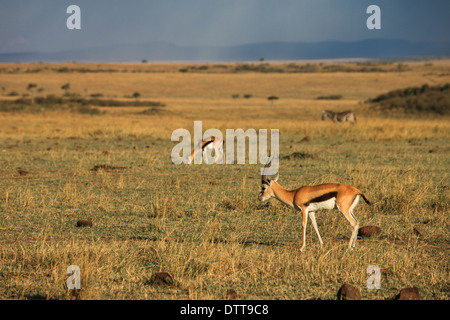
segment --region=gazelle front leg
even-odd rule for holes
[[[207,165],[208,164],[209,164],[208,160],[207,149],[208,148],[204,148],[203,151],[203,159]]]
[[[307,227],[308,215],[307,209],[303,209],[302,212],[302,217],[303,235],[302,246],[300,250],[302,252],[306,245],[306,231]]]
[[[220,157],[222,157],[223,160],[223,144],[220,144],[218,148],[216,149],[215,156],[215,163],[217,163],[217,162]]]

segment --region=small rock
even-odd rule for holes
[[[299,141],[301,142],[309,142],[310,140],[309,136],[306,136]]]
[[[154,274],[153,274],[149,280],[148,283],[154,285],[158,285],[171,286],[175,283],[171,274],[166,272],[159,272]]]
[[[97,171],[114,172],[118,172],[122,171],[126,169],[125,167],[115,167],[107,165],[96,165],[89,171]]]
[[[415,227],[413,230],[414,234],[418,236],[422,236],[424,237],[428,236],[428,232],[423,229],[424,228],[419,227]]]
[[[359,228],[358,232],[358,236],[361,237],[371,237],[377,235],[381,233],[381,228],[380,228],[377,226],[367,226]]]
[[[395,299],[398,300],[420,300],[419,295],[419,291],[417,287],[408,287],[410,288],[405,288],[401,290],[399,294],[397,295]]]
[[[362,300],[362,297],[358,288],[350,285],[348,284],[343,284],[340,288],[337,294],[337,299],[340,300]]]
[[[227,300],[236,300],[238,296],[237,297],[237,292],[233,289],[228,289],[225,294],[225,295],[224,299]]]
[[[77,221],[77,227],[88,227],[86,226],[92,227],[92,225],[93,225],[91,221],[85,220],[81,220]]]
[[[25,170],[20,169],[16,170],[18,171],[19,175],[21,175],[21,176],[29,174],[29,172]]]

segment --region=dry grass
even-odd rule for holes
[[[61,85],[70,81],[72,90],[82,95],[98,92],[109,98],[123,99],[137,90],[144,99],[161,101],[166,104],[163,112],[142,113],[145,107],[102,107],[99,116],[73,113],[63,108],[45,109],[35,112],[0,112],[0,298],[20,299],[222,299],[227,289],[235,289],[240,299],[335,299],[338,288],[345,282],[360,287],[364,299],[392,299],[403,286],[418,286],[423,299],[449,299],[449,293],[449,209],[450,119],[446,117],[399,119],[363,114],[367,107],[362,101],[396,88],[449,82],[449,62],[437,61],[427,66],[422,62],[408,63],[410,70],[405,72],[288,74],[284,73],[179,73],[180,65],[101,65],[106,69],[156,68],[152,72],[62,73],[49,70],[35,73],[0,73],[0,86],[23,93],[30,81],[45,89],[41,93],[62,95]],[[351,230],[344,218],[335,211],[317,213],[318,226],[324,241],[324,248],[320,248],[315,235],[308,226],[306,251],[299,252],[301,220],[298,214],[277,202],[258,203],[260,165],[208,165],[174,166],[170,160],[172,131],[180,127],[193,131],[193,120],[203,120],[203,129],[218,128],[224,133],[226,128],[280,129],[281,156],[280,183],[288,189],[315,183],[338,181],[351,184],[363,190],[373,205],[359,204],[355,212],[362,225],[378,225],[383,232],[375,238],[358,240],[355,251],[346,250]],[[324,108],[334,110],[354,109],[359,120],[354,126],[319,120]],[[82,289],[76,296],[65,288],[67,266],[75,264],[81,268]],[[367,266],[377,264],[382,270],[381,290],[366,290]],[[176,283],[169,287],[151,285],[150,276],[157,271],[171,272]],[[24,67],[97,67],[83,64],[47,65],[20,65]],[[341,100],[314,100],[318,95],[342,94]],[[418,238],[411,233],[417,225],[427,230],[428,236]],[[92,221],[93,227],[78,228],[75,223],[82,218]],[[124,169],[92,171],[96,165],[107,165]],[[253,95],[250,99],[231,99],[234,93]],[[266,98],[271,95],[280,96],[272,108]],[[288,156],[301,153],[312,155],[303,159]],[[19,168],[29,173],[20,175]]]

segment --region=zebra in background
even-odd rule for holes
[[[334,122],[349,122],[353,125],[356,121],[356,117],[354,113],[352,111],[336,112],[326,110],[322,110],[322,120],[326,120],[324,119],[329,118]]]

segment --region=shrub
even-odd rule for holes
[[[45,97],[37,97],[34,101],[38,104],[56,104],[58,105],[71,103],[75,104],[84,105],[112,107],[140,106],[159,107],[163,107],[166,105],[164,103],[156,101],[124,101],[109,99],[95,99],[97,98],[86,99],[78,96],[66,98],[64,98],[49,94]],[[30,100],[20,98],[14,101],[18,104],[22,103],[29,104]]]
[[[319,100],[338,100],[342,99],[342,95],[337,94],[335,95],[330,95],[320,96],[315,99]]]
[[[290,160],[307,159],[314,159],[314,156],[308,153],[304,152],[294,152],[289,155],[282,157],[282,159]]]
[[[83,114],[98,115],[102,113],[98,108],[94,108],[89,106],[83,105],[82,105],[72,109],[72,112],[75,112]]]
[[[142,95],[138,92],[134,92],[132,96],[136,99],[140,97]]]

